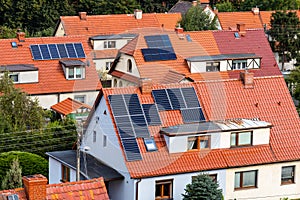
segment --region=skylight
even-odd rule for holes
[[[156,143],[155,143],[154,139],[150,138],[148,139],[144,138],[144,141],[147,151],[156,151],[157,149]]]

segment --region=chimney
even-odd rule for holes
[[[183,30],[184,31],[182,27],[181,27],[179,23],[178,25],[175,29],[176,34],[183,34]]]
[[[80,21],[81,20],[86,20],[87,18],[87,13],[85,12],[79,12]]]
[[[195,6],[199,5],[198,4],[198,2],[199,1],[196,0],[192,1],[192,5]]]
[[[218,9],[215,7],[214,6],[213,12],[217,15],[218,15]]]
[[[140,78],[140,85],[139,83],[140,89],[142,94],[151,94],[152,90],[152,86],[153,84],[151,79],[146,78],[142,78],[141,80]]]
[[[238,23],[237,26],[237,30],[238,30],[240,35],[243,36],[247,35],[246,34],[245,24],[243,23]]]
[[[20,42],[25,42],[25,33],[23,32],[19,32],[18,30],[17,34],[17,38],[19,41]]]
[[[25,191],[27,199],[30,200],[46,200],[46,186],[48,181],[47,178],[40,174],[36,174],[38,175],[33,175],[25,176],[22,178]]]
[[[136,19],[142,19],[142,10],[136,9],[134,11],[134,15]]]
[[[252,11],[254,15],[259,15],[260,12],[258,7],[254,7],[256,8],[252,8]]]
[[[250,88],[254,88],[254,73],[250,72],[249,73],[246,69],[245,71],[240,73],[240,77],[244,85],[245,90],[246,89]]]

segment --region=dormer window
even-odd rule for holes
[[[60,62],[62,65],[63,69],[65,73],[66,79],[70,80],[79,79],[84,79],[85,77],[85,63],[79,60],[61,60]]]
[[[210,149],[210,136],[197,136],[193,137],[188,137],[188,150],[195,150]]]
[[[220,71],[220,62],[206,62],[206,71],[209,72],[216,71]]]
[[[116,48],[116,41],[104,41],[104,49],[115,48]]]
[[[232,65],[232,69],[235,70],[246,69],[247,65],[247,60],[233,60]]]
[[[249,146],[252,145],[252,131],[249,131],[245,132],[239,132],[231,133],[231,147],[245,146]]]
[[[14,74],[9,74],[9,78],[15,83],[19,83],[19,73],[12,73]]]

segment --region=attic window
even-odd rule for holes
[[[155,142],[154,139],[151,138],[149,139],[144,138],[144,141],[147,151],[157,151],[157,147]]]
[[[12,49],[13,48],[18,48],[18,46],[16,42],[11,42]]]
[[[240,36],[238,32],[235,32],[234,34],[235,38],[240,38]]]
[[[7,200],[19,200],[19,196],[16,194],[9,194],[11,195],[7,195]]]
[[[107,49],[112,48],[116,48],[116,41],[104,41],[104,48]]]

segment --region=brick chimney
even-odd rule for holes
[[[254,74],[255,73],[249,72],[246,70],[240,73],[241,82],[242,81],[244,85],[245,90],[246,89],[251,88],[254,88]]]
[[[17,34],[17,38],[19,41],[20,42],[25,42],[25,33],[23,32],[19,32],[18,30]]]
[[[26,176],[22,177],[24,187],[27,199],[30,200],[46,200],[46,186],[48,181],[47,178],[40,174],[36,174],[38,175],[34,175]]]
[[[245,25],[244,23],[238,23],[237,26],[237,30],[238,30],[240,35],[243,36],[247,35],[246,34],[246,30]]]
[[[141,80],[140,78],[140,85],[139,83],[140,89],[142,94],[151,94],[152,90],[152,86],[153,84],[151,79],[146,78],[142,78]]]
[[[179,26],[175,28],[176,35],[177,34],[183,34],[184,30],[183,29],[180,25],[180,24],[177,25]]]
[[[79,12],[80,21],[81,20],[86,20],[87,18],[87,13],[85,12]]]
[[[142,19],[142,10],[136,9],[134,11],[134,15],[136,19]]]
[[[256,8],[252,8],[252,11],[254,15],[259,15],[260,12],[258,7],[254,7]]]

